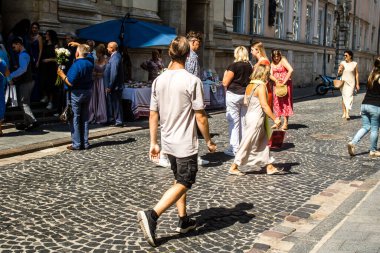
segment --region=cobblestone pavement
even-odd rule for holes
[[[276,165],[290,171],[286,176],[269,176],[261,172],[259,168],[243,168],[249,175],[242,177],[230,176],[226,173],[232,159],[222,154],[228,140],[226,120],[224,114],[213,115],[210,120],[211,130],[218,145],[219,153],[207,154],[202,140],[200,154],[212,162],[209,166],[200,168],[197,178],[197,182],[189,193],[189,214],[197,220],[199,227],[196,231],[180,236],[173,232],[177,222],[176,210],[172,208],[160,218],[157,234],[161,246],[152,249],[145,241],[136,221],[136,212],[153,206],[172,182],[172,176],[169,169],[158,167],[149,161],[147,155],[149,140],[148,130],[127,133],[98,139],[92,142],[93,148],[86,151],[71,152],[67,151],[46,157],[0,167],[0,252],[192,252],[245,252],[251,249],[254,239],[258,234],[282,221],[285,216],[301,206],[311,197],[338,180],[364,180],[379,169],[380,160],[368,158],[368,137],[357,148],[359,155],[351,159],[346,152],[347,136],[352,136],[360,126],[359,105],[362,99],[360,95],[355,97],[352,121],[341,120],[340,97],[327,97],[295,103],[295,116],[290,119],[290,125],[283,148],[272,153],[276,160]]]

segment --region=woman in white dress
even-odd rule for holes
[[[359,76],[357,66],[357,62],[353,61],[353,52],[347,49],[344,53],[344,58],[345,60],[340,63],[338,70],[338,75],[342,75],[340,79],[344,81],[344,84],[341,89],[342,97],[342,103],[343,113],[342,118],[349,120],[350,118],[349,111],[351,110],[353,101],[354,90],[359,91],[360,88],[359,83]]]
[[[269,68],[264,65],[258,65],[255,69],[252,75],[250,84],[247,87],[245,94],[245,99],[248,109],[245,118],[243,137],[241,141],[233,163],[230,168],[228,174],[240,176],[245,174],[239,170],[237,166],[245,165],[265,167],[267,174],[283,174],[277,168],[272,165],[274,160],[270,155],[270,151],[268,145],[268,139],[265,127],[265,115],[272,119],[277,127],[278,128],[281,123],[280,119],[276,118],[268,104],[267,99],[267,90],[266,85],[269,75]]]

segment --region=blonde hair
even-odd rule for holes
[[[259,51],[261,56],[264,57],[268,58],[267,57],[267,55],[266,55],[264,47],[262,42],[260,42],[256,41],[258,42],[253,42],[251,46],[251,48],[257,47]]]
[[[248,50],[243,46],[239,46],[235,48],[234,53],[234,58],[235,58],[234,62],[248,62],[249,60]]]
[[[84,57],[88,56],[87,55],[90,51],[90,47],[86,44],[80,44],[79,46],[78,44],[77,50],[80,56]]]
[[[270,72],[270,68],[268,68],[268,66],[259,64],[261,65],[256,66],[258,67],[256,67],[251,75],[250,79],[253,80],[259,80],[265,82],[268,80]]]

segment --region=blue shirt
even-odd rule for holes
[[[71,90],[85,89],[91,89],[93,85],[93,77],[92,75],[94,67],[94,61],[88,58],[78,58],[73,64],[70,68],[67,74],[68,81],[72,84]]]
[[[28,66],[30,61],[30,57],[26,50],[24,49],[19,55],[19,67],[14,71],[10,74],[9,79],[12,79],[20,76],[25,73],[28,69]]]

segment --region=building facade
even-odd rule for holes
[[[176,27],[178,34],[184,35],[189,30],[201,31],[204,35],[204,42],[199,55],[202,69],[216,71],[221,78],[226,67],[232,62],[234,48],[240,45],[249,46],[252,41],[263,41],[269,57],[271,49],[281,49],[294,68],[293,83],[297,86],[307,86],[314,85],[314,77],[324,73],[330,75],[336,73],[337,65],[343,57],[343,51],[348,48],[354,52],[354,60],[359,62],[360,82],[365,82],[375,57],[379,54],[380,0],[374,0],[187,0],[27,0],[0,0],[1,25],[2,33],[6,34],[16,22],[24,18],[39,22],[42,30],[53,29],[61,35],[89,25],[112,19],[123,17],[126,13],[130,13],[131,17]],[[139,67],[142,62],[150,57],[150,49],[129,50],[132,61],[132,78],[138,80],[147,80],[147,74]],[[168,63],[168,58],[164,49],[164,61]]]

